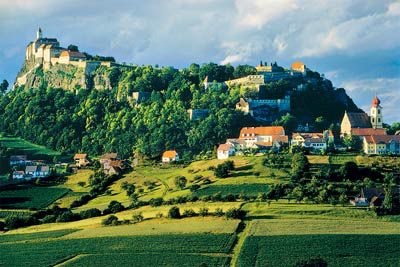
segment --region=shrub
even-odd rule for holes
[[[164,202],[162,198],[154,198],[149,201],[150,206],[154,207],[161,206],[163,203]]]
[[[160,212],[156,214],[156,218],[163,218],[164,217],[163,213]]]
[[[80,219],[79,215],[77,214],[72,213],[70,210],[68,210],[57,216],[56,222],[68,222]]]
[[[200,185],[196,184],[192,184],[194,185],[191,185],[189,189],[190,189],[191,192],[193,192],[197,191],[200,187]]]
[[[209,213],[209,212],[208,208],[207,208],[203,207],[205,208],[200,208],[199,213],[200,216],[204,217],[208,215]]]
[[[47,215],[42,219],[42,223],[52,223],[56,221],[57,217],[56,215]]]
[[[181,217],[179,208],[175,206],[173,207],[171,207],[168,212],[168,218],[179,218]]]
[[[219,178],[227,178],[229,175],[229,170],[228,166],[224,163],[218,165],[217,166],[214,171],[214,175]]]
[[[136,223],[140,222],[144,220],[144,218],[141,212],[136,212],[138,213],[134,213],[132,217],[133,222]]]
[[[195,211],[192,209],[185,209],[183,213],[183,217],[192,217],[197,215]]]
[[[119,224],[118,217],[114,216],[115,215],[110,215],[110,216],[102,220],[102,224],[107,226],[108,225],[117,225]]]
[[[236,201],[236,196],[230,193],[225,196],[225,201],[229,202],[233,202]]]
[[[225,214],[226,218],[231,219],[242,219],[246,216],[246,212],[243,210],[242,210],[235,208],[230,208],[232,209],[228,209]]]
[[[16,228],[28,226],[33,225],[38,223],[38,222],[33,216],[29,215],[11,215],[7,217],[6,218],[4,224],[9,229],[16,229]]]
[[[222,217],[224,214],[223,210],[221,208],[217,208],[215,211],[215,215],[219,217]]]
[[[109,203],[108,208],[109,209],[111,213],[116,213],[124,210],[125,209],[123,205],[119,202],[114,200]]]
[[[177,176],[174,181],[176,187],[180,189],[184,189],[185,188],[187,183],[187,179],[183,176]]]
[[[88,219],[86,218],[96,217],[101,215],[101,211],[100,210],[96,208],[91,208],[93,209],[84,210],[86,211],[81,211],[79,214],[82,219]]]
[[[226,161],[222,164],[225,164],[228,169],[229,171],[230,169],[230,171],[235,169],[234,162],[235,161],[229,160]]]

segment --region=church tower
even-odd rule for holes
[[[372,102],[372,105],[370,111],[371,114],[370,115],[372,127],[375,129],[379,128],[383,128],[383,121],[382,108],[380,105],[380,101],[378,97],[376,96],[375,96]]]
[[[36,39],[41,39],[42,37],[42,31],[40,27],[39,28],[37,32],[37,36]]]

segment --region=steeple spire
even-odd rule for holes
[[[39,28],[37,32],[37,36],[36,39],[41,39],[42,37],[42,31],[40,27]]]

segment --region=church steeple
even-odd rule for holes
[[[39,28],[37,32],[37,36],[36,39],[41,39],[42,37],[42,31],[40,27]]]
[[[375,129],[379,128],[383,128],[383,121],[382,108],[380,105],[381,102],[377,96],[375,96],[372,102],[371,108],[370,110],[371,114],[370,115],[372,127]]]

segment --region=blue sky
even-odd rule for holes
[[[0,0],[0,79],[6,78],[12,83],[23,61],[25,48],[29,41],[33,40],[38,26],[42,27],[45,37],[57,37],[62,45],[77,44],[81,50],[89,53],[114,56],[118,61],[139,64],[154,64],[184,67],[193,62],[200,63],[208,62],[257,65],[260,60],[277,63],[286,67],[296,60],[301,60],[310,68],[324,74],[338,87],[344,87],[357,105],[367,111],[375,92],[381,98],[384,109],[384,121],[390,123],[400,120],[400,1],[336,0],[323,1],[317,0],[183,0],[155,1],[115,0],[111,1],[91,0]]]

